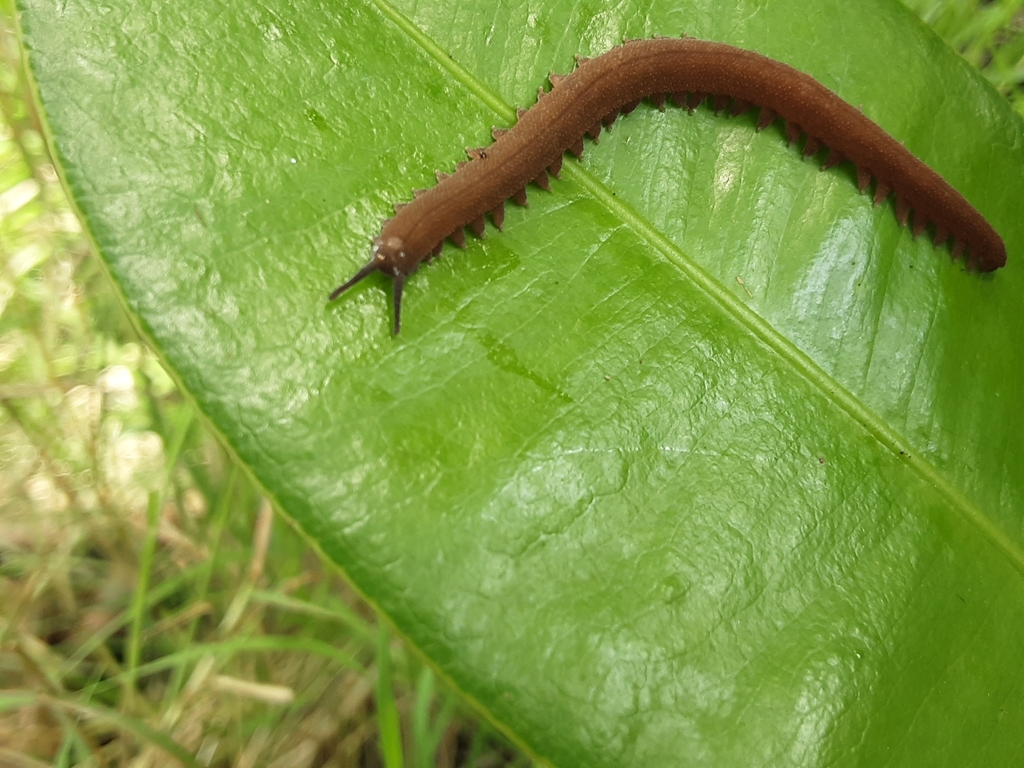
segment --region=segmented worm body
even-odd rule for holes
[[[978,211],[936,173],[862,113],[807,74],[754,52],[694,38],[658,39],[627,42],[592,60],[580,59],[577,69],[567,76],[550,75],[551,87],[529,111],[520,111],[518,123],[508,131],[495,130],[492,146],[467,151],[471,159],[460,164],[453,175],[438,174],[439,184],[428,190],[418,190],[412,203],[396,205],[396,213],[373,242],[371,259],[354,277],[331,293],[331,300],[373,272],[381,271],[393,278],[394,334],[399,332],[402,293],[405,281],[423,261],[437,255],[448,237],[460,248],[465,244],[464,227],[483,237],[486,213],[501,230],[506,199],[526,205],[526,186],[532,182],[549,190],[548,173],[558,176],[565,150],[580,158],[585,134],[596,139],[602,129],[649,97],[661,106],[667,97],[692,111],[709,97],[717,110],[736,115],[755,107],[760,109],[758,129],[767,128],[777,117],[785,120],[789,143],[808,135],[802,154],[810,157],[826,146],[830,151],[824,169],[849,160],[856,168],[860,190],[866,190],[874,178],[876,205],[895,192],[897,217],[903,226],[911,222],[915,236],[931,226],[936,247],[951,240],[954,259],[966,251],[969,267],[990,272],[1006,264],[1004,242]]]

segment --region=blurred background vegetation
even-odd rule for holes
[[[66,199],[43,140],[15,34],[13,6],[0,1],[0,768],[11,766],[389,766],[528,766],[530,762],[463,703],[377,622],[371,608],[271,509],[240,466],[226,453],[134,329]],[[1024,114],[1024,0],[904,0]]]

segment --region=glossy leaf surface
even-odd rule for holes
[[[438,668],[531,751],[554,765],[1010,765],[1020,754],[1024,718],[1022,532],[1024,501],[1024,309],[1024,126],[983,80],[895,2],[796,2],[515,3],[127,2],[23,0],[23,34],[66,184],[132,312],[206,414],[276,502]],[[514,105],[530,105],[549,70],[570,70],[574,54],[597,55],[626,38],[685,33],[751,48],[805,70],[863,110],[947,178],[991,220],[1008,244],[1009,266],[982,278],[898,226],[890,203],[873,209],[847,165],[822,173],[775,129],[755,133],[756,115],[736,118],[642,106],[563,171],[551,194],[531,188],[529,209],[509,208],[504,231],[445,255],[407,284],[404,333],[392,339],[385,281],[372,278],[331,306],[325,296],[367,259],[369,242],[392,207],[514,119]]]

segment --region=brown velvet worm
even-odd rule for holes
[[[401,299],[405,280],[425,261],[439,254],[446,238],[463,248],[466,227],[482,238],[488,212],[499,231],[502,227],[506,199],[526,205],[526,186],[531,182],[549,191],[548,173],[558,176],[565,150],[581,157],[584,135],[594,138],[620,114],[630,113],[645,97],[662,106],[667,97],[691,111],[711,97],[716,113],[728,109],[731,116],[759,107],[759,130],[782,118],[790,144],[807,135],[802,154],[807,158],[828,147],[824,169],[848,160],[855,167],[861,192],[875,179],[874,203],[878,204],[895,192],[897,218],[903,226],[911,222],[915,237],[931,226],[936,247],[951,240],[954,259],[966,251],[968,267],[987,272],[1003,266],[1007,258],[1003,241],[983,216],[941,177],[865,115],[810,76],[761,54],[723,44],[684,37],[630,41],[594,59],[580,59],[577,69],[567,76],[550,75],[552,90],[543,92],[536,105],[527,111],[520,110],[517,124],[509,130],[494,130],[495,142],[489,147],[471,150],[452,176],[439,173],[436,187],[417,191],[412,203],[395,205],[397,215],[385,222],[373,244],[371,260],[330,295],[331,300],[373,272],[381,271],[393,279],[394,333],[400,332]]]

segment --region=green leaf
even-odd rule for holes
[[[141,325],[216,428],[281,507],[442,674],[537,757],[553,765],[1009,765],[1019,758],[1024,720],[1022,515],[1024,507],[1024,311],[1024,126],[986,82],[897,3],[776,0],[514,3],[166,3],[24,1],[23,32],[62,173],[97,247]],[[821,173],[774,129],[756,134],[753,119],[641,107],[567,168],[551,195],[530,189],[530,209],[510,209],[505,228],[417,273],[407,285],[403,335],[392,339],[384,281],[369,280],[332,306],[324,297],[361,264],[390,207],[462,159],[462,148],[488,143],[491,124],[509,125],[547,75],[631,37],[687,34],[756,49],[808,72],[857,106],[950,180],[1006,238],[1009,266],[980,277],[898,226],[890,204],[873,209],[847,166]]]

